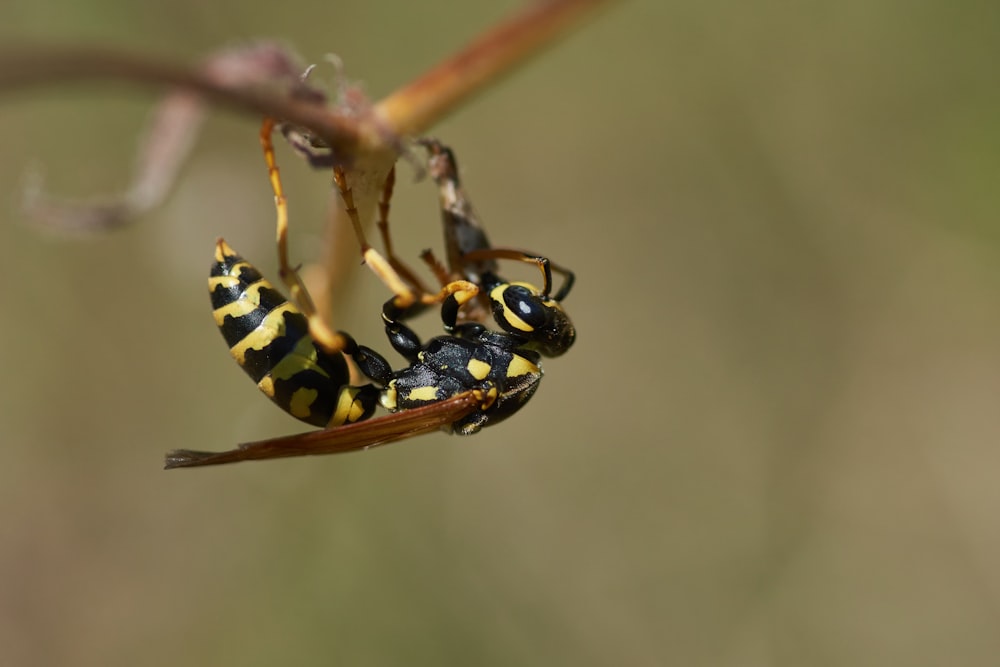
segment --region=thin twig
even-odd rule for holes
[[[541,49],[550,45],[600,7],[611,4],[612,0],[552,0],[532,3],[520,12],[491,29],[411,83],[391,94],[375,105],[375,112],[385,126],[400,136],[412,136],[426,131],[460,104],[507,73]]]
[[[329,109],[287,95],[284,91],[269,89],[265,86],[230,86],[211,79],[196,69],[156,60],[145,55],[90,47],[39,46],[27,44],[0,48],[0,94],[53,83],[96,80],[120,80],[154,88],[182,88],[191,90],[220,106],[260,116],[272,116],[308,128],[338,152],[347,155],[354,153],[369,137],[380,143],[376,133],[366,133],[357,120],[340,116]]]

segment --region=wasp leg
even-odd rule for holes
[[[393,348],[411,363],[417,363],[420,354],[424,348],[418,336],[401,321],[412,311],[398,309],[393,298],[384,303],[382,316],[385,324],[385,332]],[[450,333],[455,329],[458,312],[462,305],[475,298],[479,291],[478,286],[467,281],[452,281],[433,297],[442,304],[442,320],[445,330]],[[372,380],[377,378],[365,372]]]
[[[260,140],[268,172],[269,180],[273,191],[277,217],[276,228],[276,236],[281,278],[291,292],[292,298],[303,312],[315,310],[307,291],[296,270],[291,267],[288,259],[287,246],[288,217],[286,200],[276,160],[272,137],[276,122],[271,118],[265,118],[260,129]]]
[[[341,167],[333,167],[334,181],[340,193],[360,246],[364,262],[389,289],[393,294],[391,310],[394,318],[403,318],[410,309],[433,304],[441,301],[436,295],[426,294],[421,289],[410,284],[393,266],[391,262],[384,257],[368,243],[363,231],[359,214],[354,201],[352,188],[348,184],[346,175]]]
[[[418,335],[402,322],[406,317],[412,314],[412,309],[399,309],[395,298],[391,298],[384,304],[382,316],[385,326],[385,333],[393,349],[412,364],[418,363],[424,347]],[[453,281],[443,287],[441,291],[433,297],[435,301],[442,303],[442,320],[446,331],[450,332],[455,328],[458,312],[462,305],[475,298],[479,291],[478,286],[467,281]],[[379,369],[366,366],[367,360],[362,360],[351,354],[358,366],[369,378],[380,381]],[[361,346],[362,358],[368,349]]]
[[[438,280],[442,287],[446,285],[457,277],[451,275],[446,267],[441,263],[430,249],[426,249],[421,252],[420,258],[429,268]]]
[[[384,387],[391,381],[393,372],[391,366],[383,356],[369,347],[357,344],[353,338],[344,332],[339,332],[344,335],[346,342],[343,352],[350,356],[361,372],[368,378]]]
[[[388,219],[390,208],[390,204],[395,182],[395,167],[392,167],[387,175],[378,204],[379,217],[377,221],[377,225],[379,230],[386,259],[392,268],[421,295],[430,293],[427,288],[410,267],[401,260],[395,254],[390,232]]]
[[[436,294],[427,296],[429,303],[442,303],[442,317],[447,331],[449,321],[453,327],[460,307],[476,297],[480,293],[480,289],[476,284],[463,280],[457,280],[447,284]],[[395,297],[385,302],[383,306],[382,317],[387,326],[398,324],[412,313],[412,309],[408,307],[400,307]]]
[[[479,293],[479,287],[471,282],[459,280],[451,283],[443,288],[440,294],[442,303],[441,313],[442,321],[445,331],[449,333],[454,333],[460,308],[465,304],[474,299]]]
[[[347,343],[339,332],[334,332],[318,314],[307,289],[296,268],[291,265],[288,259],[287,243],[288,221],[287,201],[284,194],[272,140],[275,121],[271,118],[265,118],[261,126],[259,136],[273,192],[276,211],[276,236],[278,252],[280,278],[289,290],[293,302],[308,319],[310,334],[328,352],[333,353],[342,351]]]
[[[561,301],[567,296],[575,281],[575,276],[573,272],[559,265],[552,263],[548,258],[536,255],[526,251],[507,248],[487,248],[468,252],[464,256],[468,261],[479,262],[486,260],[505,259],[518,261],[536,265],[541,271],[543,279],[542,295],[548,296],[552,288],[552,272],[559,273],[563,278],[563,283],[558,291],[552,298],[556,301]]]

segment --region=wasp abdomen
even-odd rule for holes
[[[322,427],[360,421],[372,415],[377,402],[378,390],[371,385],[349,387],[349,372],[342,354],[329,354],[317,346],[310,334],[307,318],[277,290],[251,265],[220,239],[217,245],[209,286],[215,320],[234,358],[264,393],[289,414],[312,425]]]

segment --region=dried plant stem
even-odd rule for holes
[[[213,79],[193,68],[159,61],[142,55],[98,48],[22,45],[0,48],[0,93],[63,82],[98,80],[119,80],[153,88],[184,88],[195,92],[217,105],[259,116],[273,116],[308,128],[321,137],[336,151],[349,155],[355,153],[363,142],[364,133],[355,119],[345,118],[318,105],[291,98],[282,90],[271,90],[261,86],[230,86]]]
[[[533,3],[506,21],[492,28],[458,52],[411,83],[391,94],[376,104],[375,112],[383,124],[398,135],[408,136],[424,132],[465,100],[489,85],[576,25],[601,6],[611,4],[612,0],[552,0]]]
[[[92,47],[9,45],[0,50],[0,94],[60,82],[100,80],[119,80],[154,88],[183,88],[196,92],[215,104],[260,116],[271,116],[308,129],[327,143],[336,154],[347,157],[366,152],[380,152],[396,149],[396,138],[424,132],[459,105],[566,32],[599,7],[610,4],[614,0],[551,0],[531,3],[527,8],[490,30],[416,80],[376,103],[372,119],[345,114],[287,95],[287,91],[263,86],[227,85],[193,68],[163,62],[146,56]]]

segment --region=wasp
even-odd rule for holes
[[[219,239],[209,282],[215,320],[234,358],[276,404],[291,415],[322,430],[248,443],[223,453],[176,449],[166,456],[166,468],[200,466],[248,460],[344,452],[372,447],[439,430],[469,436],[514,414],[532,397],[541,379],[540,357],[562,355],[575,341],[575,329],[560,304],[573,282],[573,274],[542,257],[526,252],[491,248],[458,183],[455,161],[451,151],[432,139],[423,142],[431,154],[431,171],[440,188],[449,266],[448,270],[427,251],[423,256],[443,284],[440,291],[432,294],[393,253],[388,228],[388,203],[392,190],[391,171],[380,204],[379,224],[388,260],[367,245],[342,172],[333,172],[355,226],[366,262],[395,294],[383,305],[382,318],[389,343],[409,364],[396,371],[376,350],[360,345],[345,331],[333,332],[316,323],[317,318],[304,285],[289,265],[281,243],[287,224],[287,210],[273,155],[261,134],[277,205],[280,271],[296,302],[288,301],[253,266]],[[497,258],[535,263],[542,271],[543,287],[506,282],[495,273]],[[445,334],[425,342],[403,321],[430,304],[438,304]],[[478,321],[458,321],[464,305],[484,300],[501,331],[492,331]],[[351,386],[346,356],[371,383]],[[550,297],[553,269],[565,277],[561,289]],[[372,418],[378,404],[392,414]]]

